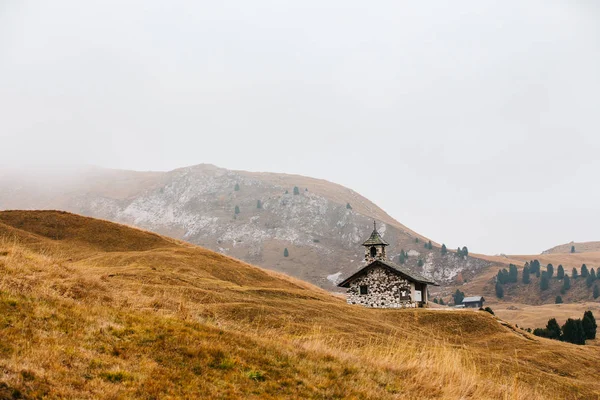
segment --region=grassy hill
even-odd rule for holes
[[[151,233],[63,212],[15,211],[0,214],[0,398],[262,398],[373,398],[574,399],[597,398],[600,392],[596,366],[600,365],[599,346],[577,346],[533,337],[480,311],[376,310],[347,305],[343,299],[311,285],[271,271],[267,271],[211,251]]]
[[[596,241],[590,242],[572,242],[556,246],[543,252],[542,254],[568,253],[571,253],[572,246],[576,247],[575,248],[575,253],[584,253],[593,252],[600,253],[600,242]]]

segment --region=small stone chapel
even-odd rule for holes
[[[374,229],[369,238],[361,245],[365,247],[365,266],[337,285],[347,289],[347,303],[376,308],[408,308],[425,307],[428,303],[427,286],[432,285],[438,286],[435,282],[409,270],[405,267],[386,260],[386,248],[389,244],[385,242],[377,230],[376,224],[374,221]]]

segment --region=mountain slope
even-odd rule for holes
[[[600,252],[600,242],[595,241],[591,242],[572,242],[556,246],[550,249],[544,251],[542,254],[571,253],[572,247],[575,247],[575,253]]]
[[[0,398],[164,398],[168,397],[271,398],[436,398],[595,399],[600,389],[595,372],[600,359],[600,347],[583,347],[537,338],[510,326],[503,326],[491,315],[478,311],[378,310],[347,305],[342,299],[303,282],[270,272],[204,249],[141,231],[62,212],[0,212],[0,349]]]
[[[391,245],[387,254],[396,261],[402,249],[410,254],[407,266],[442,283],[469,278],[482,268],[491,265],[489,261],[471,257],[441,257],[439,247],[428,250],[423,246],[427,239],[396,221],[373,203],[348,188],[326,181],[294,175],[232,171],[209,165],[199,165],[163,173],[107,170],[92,168],[55,174],[42,172],[25,176],[7,172],[0,177],[0,209],[22,208],[60,209],[132,225],[191,242],[252,263],[298,277],[330,290],[335,288],[335,282],[362,267],[364,254],[360,244],[370,235],[373,220],[377,220],[379,230]],[[285,247],[290,255],[284,258]]]

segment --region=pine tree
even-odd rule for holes
[[[504,291],[502,286],[499,281],[498,283],[497,281],[495,288],[496,295],[499,299],[503,298],[504,294]]]
[[[547,337],[551,339],[560,340],[561,336],[561,329],[557,322],[555,318],[553,318],[548,321],[546,328],[548,335]]]
[[[447,254],[447,249],[445,244],[442,244],[441,250],[441,254],[442,256]]]
[[[591,268],[590,271],[590,275],[594,281],[595,279],[596,281],[597,277],[596,273],[594,269],[595,268]],[[599,272],[600,274],[600,269]]]
[[[573,279],[579,278],[578,277],[578,272],[576,268],[574,267],[572,270],[572,275],[571,275]]]
[[[418,259],[418,262],[417,263],[419,267],[423,267],[424,263],[425,262],[421,259]]]
[[[540,289],[543,291],[548,289],[549,287],[549,279],[547,273],[543,273],[541,276],[540,285]]]
[[[563,285],[560,292],[563,294],[565,294],[567,290],[569,290],[571,286],[570,281],[570,279],[568,275],[566,275],[564,276]]]
[[[563,300],[561,296],[559,295],[557,296],[556,296],[555,300],[555,304],[562,304],[563,302]]]
[[[286,195],[289,194],[288,190],[286,190],[285,193]]]
[[[419,244],[417,243],[419,243],[419,238],[415,238],[415,243]]]
[[[573,244],[571,247],[571,253],[575,253],[575,247]]]
[[[583,264],[581,268],[581,277],[586,278],[589,274],[588,268],[587,268],[586,264]]]
[[[401,252],[399,256],[399,262],[400,264],[404,264],[406,260],[406,256],[405,255],[404,250],[401,250]]]
[[[346,204],[346,209],[352,210],[352,207],[349,202]]]
[[[454,300],[454,304],[457,305],[462,304],[462,302],[465,296],[464,292],[461,291],[457,289],[455,293],[452,296]]]
[[[262,204],[261,200],[257,200],[257,209],[262,209]]]
[[[440,298],[439,303],[441,305],[445,305],[445,303],[443,299],[444,298]]]
[[[594,285],[593,292],[593,298],[596,299],[599,297],[600,297],[600,288],[599,290],[598,285]]]
[[[540,264],[539,260],[535,259],[530,264],[530,269],[531,273],[535,273],[537,277],[538,275],[539,277],[540,269]]]
[[[462,255],[462,249],[461,251],[460,247],[458,247],[456,253],[456,254],[458,257],[462,257],[463,253]]]
[[[508,282],[514,283],[518,282],[518,271],[516,265],[512,264],[510,264],[509,267],[509,271]]]
[[[464,256],[468,256],[469,252],[468,253],[468,248],[465,246],[463,246],[462,251],[462,255]]]
[[[547,266],[547,270],[546,271],[549,279],[553,279],[552,278],[554,274],[554,268],[552,264],[548,264]]]
[[[284,257],[288,257],[289,255],[289,253],[288,248],[285,248],[283,253]]]
[[[593,311],[585,311],[584,314],[582,321],[583,328],[586,336],[586,339],[594,339],[596,338],[596,334],[597,326],[595,318],[592,312]]]
[[[564,277],[564,269],[562,265],[559,265],[557,268],[557,279],[562,280]]]
[[[293,194],[295,195],[299,195],[300,194],[299,189],[296,185],[293,190]]]
[[[530,277],[529,268],[527,264],[526,264],[523,269],[522,276],[522,282],[525,284],[529,284],[530,282]]]
[[[588,274],[586,278],[586,285],[589,289],[593,284],[595,279],[593,278],[591,274]]]
[[[235,215],[236,215],[240,213],[240,209],[239,206],[236,205],[235,208]]]
[[[240,189],[240,185],[237,183],[236,182],[234,189],[235,191],[239,191]]]
[[[431,250],[433,249],[432,243],[430,240],[428,243],[428,249]]]
[[[439,302],[437,298],[434,298],[433,302],[436,304],[439,304]]]
[[[586,335],[583,326],[582,320],[578,319],[576,320],[569,318],[563,326],[562,329],[562,337],[564,341],[575,344],[584,345],[585,343]]]

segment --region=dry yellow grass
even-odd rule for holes
[[[107,222],[56,212],[1,212],[0,221],[0,398],[22,397],[75,398],[318,398],[559,399],[597,398],[600,393],[597,371],[600,361],[600,349],[596,346],[581,347],[537,338],[501,324],[489,314],[475,311],[453,312],[430,310],[373,310],[347,305],[342,299],[303,282],[261,269],[198,247]]]

